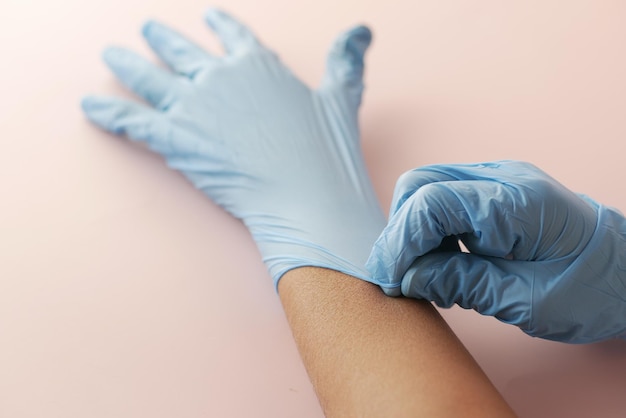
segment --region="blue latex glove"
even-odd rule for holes
[[[386,287],[397,286],[387,294],[427,299],[442,307],[451,307],[454,303],[518,326],[529,335],[571,343],[585,343],[626,335],[626,220],[617,210],[603,206],[584,196],[575,194],[531,164],[511,160],[473,165],[437,165],[416,169],[401,176],[396,186],[389,223],[376,243],[367,265],[375,280],[389,283]],[[458,252],[434,252],[448,235],[459,238],[469,250],[470,254]]]
[[[156,22],[147,22],[142,32],[152,49],[172,70],[163,69],[123,48],[109,48],[104,53],[105,62],[124,85],[146,101],[148,105],[113,97],[92,96],[84,98],[82,105],[87,117],[102,128],[145,143],[164,157],[169,166],[181,172],[216,203],[244,222],[251,233],[275,282],[288,270],[301,266],[316,266],[337,270],[371,282],[364,265],[373,243],[384,227],[385,221],[368,176],[360,148],[357,116],[363,88],[363,56],[372,39],[369,29],[360,25],[339,36],[329,52],[326,73],[320,88],[312,91],[300,81],[244,26],[223,12],[211,8],[205,16],[206,21],[222,42],[226,55],[218,56],[207,52],[172,30]]]

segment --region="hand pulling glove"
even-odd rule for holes
[[[626,219],[619,211],[602,205],[585,196],[575,194],[531,164],[511,160],[468,165],[437,165],[420,168],[405,173],[396,184],[389,223],[377,241],[367,265],[375,281],[387,283],[388,294],[427,299],[442,307],[451,307],[454,303],[518,326],[529,335],[571,343],[587,343],[626,335]],[[459,238],[471,253],[433,252],[447,236]]]

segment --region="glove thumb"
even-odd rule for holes
[[[335,41],[331,48],[327,58],[326,71],[322,84],[321,89],[338,89],[344,91],[351,104],[358,106],[360,103],[363,89],[364,55],[372,40],[372,35],[370,29],[365,26],[359,25],[341,34]]]
[[[426,299],[435,302],[438,306],[447,308],[455,304],[467,309],[473,309],[484,315],[494,316],[504,322],[519,326],[523,329],[529,329],[531,318],[532,285],[535,274],[533,263],[465,253],[450,252],[446,253],[431,253],[417,258],[403,276],[401,288],[403,296]]]

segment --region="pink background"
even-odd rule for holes
[[[203,1],[111,0],[3,0],[0,16],[0,330],[0,416],[9,418],[148,417],[322,417],[270,280],[245,229],[164,165],[158,156],[90,127],[79,110],[79,98],[87,92],[125,94],[101,62],[100,51],[111,42],[149,53],[138,32],[146,17],[167,22],[211,49],[219,45],[202,24]],[[618,0],[435,1],[311,0],[233,0],[219,4],[245,21],[307,82],[314,86],[321,77],[325,54],[335,34],[357,22],[371,25],[376,37],[367,60],[367,89],[362,112],[363,147],[383,207],[388,208],[396,176],[418,165],[445,162],[469,162],[508,158],[532,161],[575,190],[626,211],[623,162],[626,133],[626,3]],[[467,310],[453,309],[442,313],[521,417],[624,417],[626,406],[626,343],[613,342],[584,346],[570,346],[532,339],[513,328]]]

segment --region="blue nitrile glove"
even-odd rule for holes
[[[512,160],[472,165],[438,165],[415,169],[401,176],[396,186],[389,223],[376,243],[367,265],[375,280],[388,283],[387,288],[401,285],[401,294],[410,297],[427,299],[442,307],[451,307],[454,303],[518,326],[529,335],[571,343],[584,343],[626,336],[626,219],[616,210],[599,204],[585,196],[575,194],[531,164]],[[472,253],[450,252],[433,252],[447,236],[457,236]],[[388,294],[399,295],[400,288],[386,290]]]
[[[360,147],[357,116],[363,88],[363,56],[371,40],[370,30],[361,25],[339,36],[329,53],[326,73],[320,88],[311,90],[301,82],[244,26],[223,12],[211,8],[204,18],[224,45],[226,55],[218,57],[203,50],[172,30],[156,22],[148,22],[143,29],[144,36],[154,51],[173,71],[168,71],[123,48],[108,48],[103,59],[123,84],[148,102],[149,106],[120,98],[93,96],[84,99],[82,105],[87,117],[102,128],[147,143],[150,148],[163,156],[169,166],[182,172],[193,184],[230,213],[243,221],[251,233],[275,282],[288,270],[301,266],[325,267],[371,281],[364,265],[373,244],[385,223],[365,167]]]

